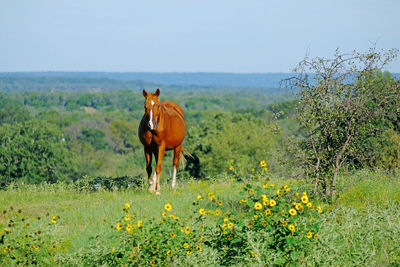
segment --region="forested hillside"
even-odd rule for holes
[[[277,151],[282,139],[280,126],[275,122],[289,116],[282,116],[281,108],[289,113],[294,107],[293,96],[283,94],[279,88],[177,86],[155,84],[137,81],[111,80],[106,78],[46,77],[28,77],[9,76],[0,78],[0,121],[2,137],[1,153],[3,184],[20,181],[39,183],[43,181],[54,182],[58,180],[73,181],[85,176],[96,177],[104,176],[111,177],[144,177],[144,163],[143,148],[137,136],[138,124],[144,112],[143,107],[144,99],[141,92],[143,88],[153,92],[158,86],[161,90],[160,99],[174,101],[183,107],[187,124],[187,134],[184,145],[194,158],[189,158],[184,170],[178,171],[178,178],[205,178],[226,173],[231,160],[235,156],[236,161],[244,163]],[[171,155],[167,153],[163,175],[166,180],[172,165]],[[40,140],[41,144],[28,145],[31,140]],[[286,125],[282,123],[283,128],[296,127]]]
[[[145,176],[143,148],[137,136],[137,128],[144,112],[142,90],[154,91],[158,86],[161,90],[160,99],[174,101],[183,107],[187,124],[187,132],[184,146],[194,156],[188,158],[184,169],[178,171],[178,178],[214,178],[225,175],[233,163],[237,166],[235,171],[239,173],[248,171],[249,163],[262,159],[268,159],[270,171],[273,175],[298,176],[305,173],[303,162],[307,155],[298,150],[298,141],[305,133],[296,119],[297,96],[291,91],[282,88],[211,86],[185,86],[156,84],[147,82],[111,79],[102,77],[77,77],[40,76],[36,74],[26,76],[15,75],[7,76],[3,74],[0,78],[0,103],[1,163],[2,185],[20,181],[32,183],[79,180],[83,177],[118,177],[127,176],[141,179]],[[361,159],[359,154],[355,153],[349,166],[359,168],[367,166],[396,166],[398,129],[383,123],[380,127],[389,127],[374,138],[370,138],[363,148],[369,156]],[[163,165],[163,180],[169,179],[172,157],[168,152]],[[395,82],[390,73],[378,76],[388,85]],[[372,147],[380,147],[379,151],[371,150]]]

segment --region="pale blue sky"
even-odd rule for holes
[[[290,72],[305,55],[329,57],[337,47],[346,52],[354,49],[365,51],[376,42],[379,49],[400,48],[400,0],[394,0],[235,0],[57,0],[0,0],[0,71],[104,71],[197,72],[239,72],[243,73]],[[398,59],[387,68],[393,72],[400,72],[400,60]]]

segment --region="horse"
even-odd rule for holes
[[[149,184],[148,191],[152,193],[155,192],[158,196],[160,193],[160,179],[162,162],[166,150],[173,150],[173,167],[172,188],[174,188],[176,184],[176,174],[182,149],[182,143],[185,137],[186,127],[182,108],[176,103],[169,101],[159,101],[160,91],[158,87],[155,93],[148,93],[143,89],[143,95],[145,99],[144,107],[145,112],[139,125],[138,134],[140,140],[144,147],[144,151],[146,160],[146,168]],[[153,178],[151,178],[152,170],[152,155],[154,155],[156,162],[156,169]]]

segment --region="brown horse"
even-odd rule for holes
[[[164,101],[160,102],[158,98],[160,94],[158,87],[155,93],[148,93],[143,89],[143,95],[146,99],[144,105],[145,113],[140,123],[138,132],[140,140],[144,146],[144,150],[146,159],[146,170],[148,175],[149,187],[149,192],[156,192],[156,194],[160,194],[160,177],[163,158],[166,150],[174,150],[173,165],[174,165],[172,183],[172,188],[174,188],[176,183],[176,172],[178,167],[180,154],[182,149],[182,145],[185,135],[185,122],[182,108],[178,105],[170,101]],[[152,171],[152,155],[154,154],[156,162],[156,170],[152,179],[151,177]]]

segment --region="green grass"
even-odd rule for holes
[[[114,192],[105,191],[90,193],[78,192],[70,186],[60,185],[26,186],[21,188],[0,192],[0,211],[7,210],[11,207],[22,210],[25,217],[43,216],[48,213],[52,215],[59,215],[60,219],[57,224],[57,235],[69,240],[70,245],[67,252],[59,255],[61,262],[66,262],[70,264],[83,265],[77,255],[90,255],[91,251],[98,246],[105,250],[113,248],[113,243],[118,241],[111,238],[112,227],[121,218],[123,206],[127,202],[131,204],[131,210],[136,212],[139,218],[147,218],[158,217],[166,203],[171,203],[175,214],[183,216],[191,207],[193,201],[199,193],[205,195],[211,191],[228,205],[235,207],[235,203],[239,190],[232,182],[226,180],[218,182],[189,182],[181,185],[175,190],[171,190],[168,185],[163,187],[161,196],[152,195],[143,190],[130,190]],[[319,239],[313,248],[312,252],[306,259],[307,265],[338,266],[388,266],[400,264],[400,176],[384,176],[380,174],[368,172],[347,176],[341,178],[341,189],[338,200],[332,205],[325,205],[326,212],[322,213],[323,226],[319,233]],[[305,186],[302,182],[290,182],[292,188]],[[207,260],[198,259],[196,264],[208,265]],[[6,219],[3,213],[0,213],[0,222],[4,223]],[[277,185],[284,184],[277,181],[272,181]]]

